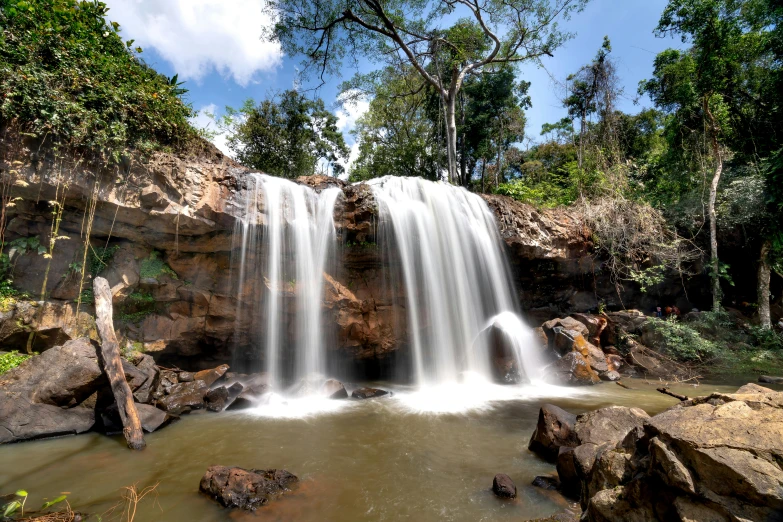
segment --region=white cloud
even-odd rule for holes
[[[214,104],[209,104],[200,109],[195,117],[190,120],[193,126],[200,129],[205,129],[212,132],[218,132],[210,140],[216,147],[229,157],[234,157],[233,152],[229,149],[227,141],[227,133],[218,129],[213,118],[218,116],[218,107]]]
[[[357,121],[369,108],[369,100],[361,98],[360,99],[348,101],[344,101],[341,109],[336,110],[335,113],[338,119],[337,124],[337,128],[345,134],[349,133],[355,126]],[[343,100],[349,95],[347,93],[340,96]]]
[[[257,72],[273,70],[280,65],[283,55],[278,43],[262,41],[260,37],[263,28],[274,22],[269,13],[264,12],[266,0],[105,0],[111,9],[107,16],[121,25],[124,38],[136,40],[135,45],[154,48],[164,59],[171,63],[181,79],[198,80],[214,70],[225,76],[231,76],[240,86],[248,86]]]

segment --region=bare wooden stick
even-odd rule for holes
[[[668,390],[668,388],[663,387],[661,388],[657,388],[657,391],[663,394],[676,398],[681,401],[685,401],[689,400],[688,396],[677,394]]]
[[[102,341],[101,348],[104,370],[109,379],[114,397],[117,404],[123,427],[123,432],[129,448],[136,450],[141,450],[146,446],[143,436],[142,428],[131,390],[126,380],[121,360],[119,346],[113,326],[112,311],[112,295],[107,279],[100,277],[96,277],[93,284],[96,310],[96,323]]]
[[[614,383],[621,387],[630,390],[634,389],[630,387],[623,383],[619,381],[617,381]]]

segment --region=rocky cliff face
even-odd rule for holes
[[[98,170],[76,162],[60,163],[26,150],[2,166],[3,181],[8,190],[4,201],[6,249],[12,268],[14,286],[27,294],[27,298],[5,300],[0,318],[0,339],[5,349],[43,349],[90,332],[92,327],[90,298],[91,278],[99,273],[109,281],[114,297],[116,323],[128,345],[143,349],[160,360],[190,358],[194,365],[214,366],[214,360],[253,360],[252,333],[264,319],[236,313],[239,308],[271,289],[262,281],[252,281],[243,288],[236,288],[237,243],[233,231],[252,187],[249,171],[213,149],[196,157],[182,157],[161,153],[144,162],[129,162],[114,170]],[[339,245],[336,262],[326,275],[323,312],[334,347],[347,360],[376,365],[407,345],[405,297],[392,252],[381,252],[377,240],[376,205],[368,185],[348,185],[331,178],[316,176],[297,180],[317,190],[336,185],[343,191],[334,212]],[[567,312],[589,310],[613,293],[597,285],[590,233],[573,213],[560,210],[540,211],[502,196],[484,196],[497,219],[524,309],[534,322]],[[50,257],[48,247],[53,236],[56,240]],[[83,303],[77,306],[81,283]]]

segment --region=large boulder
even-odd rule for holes
[[[560,384],[569,385],[588,385],[600,383],[600,378],[596,372],[592,369],[587,359],[581,354],[577,352],[570,352],[565,355],[550,365],[545,370],[545,375],[547,379]]]
[[[528,449],[537,453],[549,461],[555,460],[561,447],[573,447],[579,444],[574,429],[576,421],[576,416],[552,404],[545,404],[540,408],[537,425],[528,445]]]
[[[588,441],[573,450],[577,471],[583,481],[582,505],[585,510],[584,520],[599,522],[658,520],[696,521],[761,520],[768,521],[783,520],[783,393],[747,384],[735,394],[716,393],[682,402],[662,413],[648,419],[634,411],[606,413],[593,412],[577,419],[575,430],[582,441]],[[613,442],[630,424],[634,425],[619,443]]]
[[[607,319],[605,317],[598,315],[593,315],[582,313],[571,313],[571,318],[575,319],[587,327],[588,331],[587,335],[589,342],[600,347],[601,341],[600,343],[601,336],[608,323]]]
[[[582,335],[589,335],[589,329],[583,324],[577,320],[571,317],[567,317],[563,318],[557,318],[543,323],[541,327],[544,333],[552,344],[554,337],[554,329],[559,327],[568,330],[572,330]]]
[[[99,365],[96,348],[89,339],[81,338],[66,342],[63,346],[55,347],[24,362],[19,366],[0,376],[0,443],[14,442],[31,439],[81,433],[91,430],[95,422],[95,414],[93,408],[83,404],[101,388],[107,384]]]
[[[577,416],[574,428],[579,444],[600,444],[608,442],[615,444],[623,440],[628,433],[634,428],[641,425],[650,418],[648,414],[639,408],[632,408],[617,406],[612,406],[581,414]]]
[[[292,489],[298,482],[298,477],[285,470],[275,470],[245,469],[236,467],[230,468],[222,466],[211,466],[200,481],[199,490],[217,501],[225,507],[254,510],[281,496]]]

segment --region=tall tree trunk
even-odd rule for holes
[[[483,158],[482,161],[481,182],[481,189],[482,193],[485,193],[485,180],[486,162],[486,158]]]
[[[460,141],[460,185],[467,187],[468,183],[467,182],[468,177],[467,174],[467,155],[465,151],[466,143],[466,138],[463,132]]]
[[[769,263],[769,253],[771,248],[771,244],[769,240],[765,240],[762,245],[760,255],[758,273],[757,293],[759,318],[761,327],[765,329],[771,329],[770,296],[770,283],[771,271]]]
[[[718,152],[717,159],[717,164],[710,188],[708,211],[710,223],[710,249],[711,255],[712,277],[713,311],[719,311],[721,308],[721,297],[720,276],[719,272],[720,266],[718,254],[717,231],[717,222],[715,206],[717,195],[717,190],[723,167],[722,159]]]
[[[710,225],[710,243],[712,276],[713,311],[719,311],[721,307],[720,266],[718,254],[717,231],[717,222],[715,206],[717,197],[717,191],[723,168],[723,163],[718,140],[718,128],[717,123],[709,107],[709,96],[703,97],[703,106],[706,114],[709,120],[712,145],[716,161],[716,167],[710,187],[708,210]]]
[[[456,120],[455,113],[456,97],[450,92],[448,97],[443,100],[446,119],[447,148],[448,168],[448,179],[451,184],[455,182],[457,171],[457,161],[456,157],[457,143]]]

